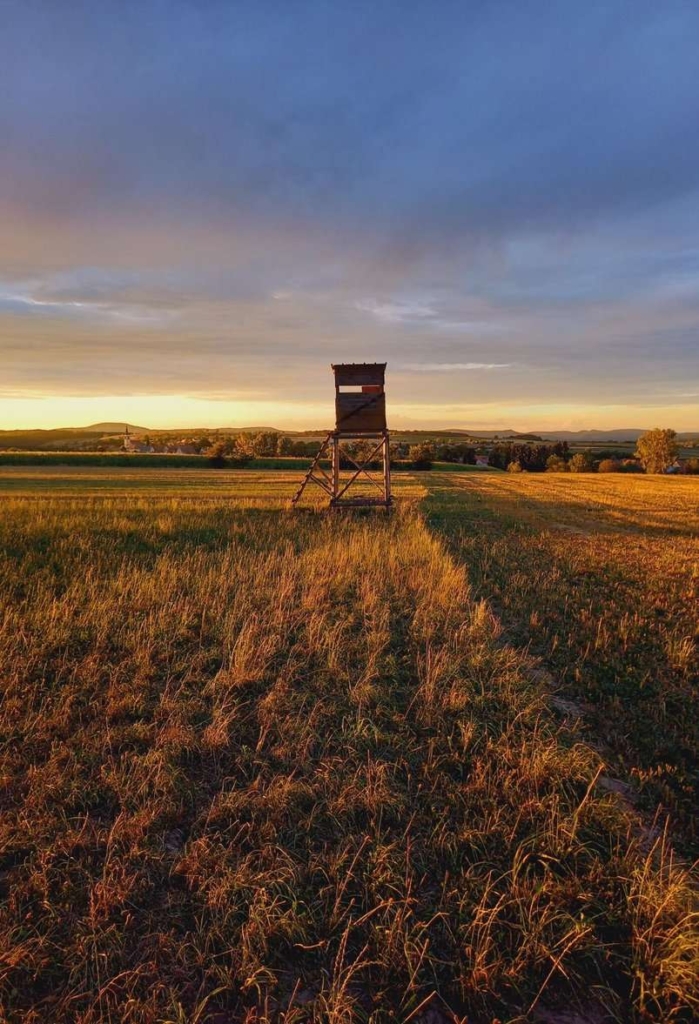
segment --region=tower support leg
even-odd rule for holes
[[[330,508],[357,507],[383,507],[388,511],[392,504],[390,469],[390,455],[389,432],[385,430],[374,434],[352,434],[335,431],[328,434],[298,490],[291,501],[292,507],[296,505],[308,484],[314,483],[328,493]],[[345,451],[344,456],[350,465],[349,476],[341,479],[342,441],[359,440],[370,443],[369,452],[355,459]],[[358,485],[369,483],[379,495],[357,494]],[[330,458],[329,473],[322,467],[321,460]],[[380,460],[382,470],[370,468]]]
[[[388,431],[384,432],[383,447],[383,467],[384,493],[387,511],[389,510],[392,503],[390,463],[390,451],[389,436]]]
[[[340,487],[340,442],[338,436],[334,435],[332,439],[332,493],[331,500],[336,500],[338,496]]]

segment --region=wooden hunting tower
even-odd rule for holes
[[[308,483],[316,483],[329,494],[331,508],[380,506],[388,510],[392,504],[390,478],[389,435],[386,420],[385,392],[384,387],[386,363],[357,363],[353,364],[332,364],[335,380],[335,402],[336,416],[335,429],[327,435],[313,463],[292,501],[295,507]],[[360,492],[360,486],[368,483],[375,489],[367,493]],[[359,441],[364,442],[358,452],[356,443],[349,451],[346,444]],[[321,464],[330,461],[329,472]]]

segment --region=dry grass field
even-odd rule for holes
[[[397,478],[398,507],[392,516],[289,513],[283,507],[298,474],[31,471],[0,472],[0,1019],[7,1022],[204,1024],[398,1021],[425,1024],[564,1020],[556,1011],[578,1006],[580,1021],[691,1021],[699,1011],[698,890],[691,869],[696,699],[697,485],[694,481],[442,474]]]
[[[699,479],[612,475],[526,475],[522,479],[499,473],[482,477],[449,477],[434,481],[432,503],[435,524],[440,523],[456,556],[467,564],[471,585],[497,610],[511,641],[541,656],[554,678],[554,686],[579,705],[584,722],[618,772],[629,776],[642,803],[649,809],[660,803],[671,813],[674,825],[697,850],[699,797]]]

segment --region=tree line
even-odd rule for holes
[[[691,458],[679,464],[679,448],[676,432],[668,428],[655,428],[639,437],[633,459],[624,452],[606,452],[582,451],[571,454],[566,441],[555,445],[507,444],[498,444],[490,452],[488,464],[512,472],[572,472],[576,473],[597,472],[607,473],[624,472],[644,472],[654,474],[672,472],[699,474],[699,458]]]
[[[488,451],[487,462],[491,467],[511,472],[634,472],[665,473],[675,465],[679,454],[676,432],[670,429],[655,428],[639,438],[633,459],[623,450],[582,451],[571,453],[568,442],[514,441],[497,441]],[[319,451],[320,441],[293,437],[272,431],[262,431],[255,433],[246,432],[216,440],[206,451],[212,466],[243,465],[256,458],[313,457]],[[390,446],[391,464],[421,470],[431,469],[435,462],[475,465],[479,456],[476,447],[462,441],[421,441],[414,444],[407,442],[393,442]],[[373,440],[357,440],[343,446],[342,465],[346,467],[369,458],[376,444]],[[699,473],[699,458],[687,459],[681,469],[683,473]]]

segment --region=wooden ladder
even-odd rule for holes
[[[333,491],[332,480],[320,465],[320,461],[324,456],[330,444],[333,435],[331,431],[325,439],[297,491],[291,500],[291,506],[295,507],[307,485],[311,483],[315,483],[328,493],[332,499]]]

